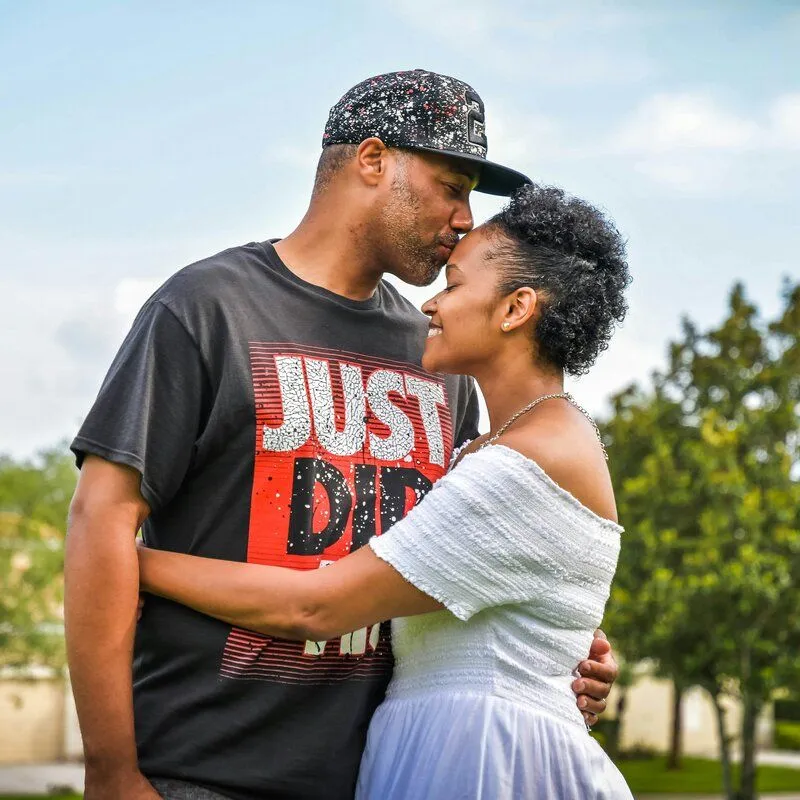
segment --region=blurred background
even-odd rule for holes
[[[139,306],[156,287],[180,267],[232,245],[286,235],[305,213],[327,111],[346,89],[372,74],[422,66],[472,83],[485,101],[490,157],[605,207],[628,238],[632,283],[628,318],[590,375],[567,386],[604,426],[625,534],[623,555],[604,626],[624,665],[607,714],[594,733],[618,762],[638,797],[654,792],[751,798],[759,792],[800,790],[800,277],[800,4],[791,0],[752,2],[532,2],[528,0],[400,0],[377,5],[364,2],[0,2],[0,296],[5,300],[0,336],[3,382],[0,403],[0,797],[80,789],[80,742],[64,664],[61,617],[64,520],[76,476],[67,448]],[[497,210],[502,200],[476,194],[472,207],[478,222]],[[418,305],[437,287],[401,290]]]

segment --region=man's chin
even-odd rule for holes
[[[436,280],[440,273],[444,264],[437,263],[429,265],[423,272],[418,266],[414,269],[407,270],[404,275],[398,275],[403,281],[417,287],[425,287],[430,285]]]
[[[412,280],[406,280],[405,282],[416,287],[420,287],[421,288],[429,286],[435,281],[438,276],[438,272],[431,276],[420,278],[416,278]]]

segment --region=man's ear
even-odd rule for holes
[[[371,137],[361,142],[357,149],[356,160],[359,174],[366,185],[373,187],[378,185],[385,177],[388,167],[388,148],[378,137]]]

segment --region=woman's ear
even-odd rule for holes
[[[538,299],[536,291],[529,287],[521,287],[513,292],[507,297],[504,308],[505,312],[501,322],[501,327],[504,332],[510,332],[522,327],[534,316]]]

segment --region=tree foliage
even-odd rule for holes
[[[604,427],[625,535],[618,577],[610,600],[607,624],[628,658],[651,658],[680,688],[698,684],[708,690],[718,707],[722,728],[723,696],[732,694],[741,701],[743,716],[738,738],[743,760],[740,787],[731,787],[728,742],[723,736],[721,753],[729,797],[754,797],[754,740],[757,715],[779,687],[794,684],[800,670],[796,657],[800,644],[800,487],[798,468],[800,442],[800,285],[785,285],[780,315],[765,322],[738,284],[730,294],[727,317],[720,326],[701,333],[689,320],[684,321],[681,339],[670,347],[668,369],[654,376],[648,391],[632,386],[613,398],[613,415]]]
[[[65,447],[43,452],[33,461],[17,462],[7,457],[0,458],[0,580],[2,584],[0,595],[0,666],[28,666],[35,664],[59,667],[64,663],[63,632],[63,552],[67,513],[77,474]]]

